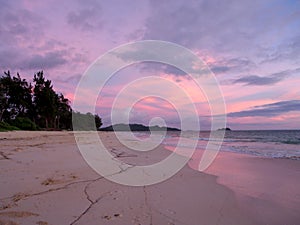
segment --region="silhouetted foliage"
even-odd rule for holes
[[[29,116],[30,110],[33,108],[31,92],[32,87],[30,83],[28,84],[25,79],[21,79],[19,73],[17,73],[17,76],[11,76],[9,71],[3,73],[5,75],[0,78],[0,100],[1,104],[0,109],[0,122],[4,119],[10,121],[8,120],[14,119],[18,116]]]
[[[100,116],[96,114],[95,116],[94,114],[95,120],[96,129],[99,129],[102,125],[102,121],[100,117],[98,117]]]
[[[40,71],[35,74],[33,79],[34,87],[24,79],[21,78],[18,72],[16,76],[11,76],[10,71],[6,71],[0,78],[0,121],[3,126],[1,130],[6,130],[5,126],[9,130],[13,129],[14,126],[25,130],[35,130],[39,128],[44,129],[58,130],[61,129],[72,129],[72,109],[70,105],[70,101],[60,93],[56,93],[53,88],[52,82],[44,77],[43,71]],[[77,115],[84,124],[81,125],[81,129],[84,130],[99,129],[102,124],[101,118],[97,115],[92,115],[91,113],[83,114],[78,112],[74,114]]]
[[[36,130],[38,129],[36,124],[28,118],[26,117],[17,117],[17,118],[11,121],[11,125],[12,125],[21,129],[22,130]]]
[[[46,80],[44,76],[43,75],[43,71],[40,71],[34,75],[34,79],[33,80],[35,84],[34,88],[33,99],[36,111],[37,121],[41,126],[41,127],[50,128],[48,127],[56,128],[55,125],[55,120],[57,105],[56,106],[57,101],[56,97],[57,97],[50,80]]]
[[[71,129],[72,127],[72,108],[71,108],[69,100],[66,98],[65,98],[63,94],[58,94],[60,95],[56,95],[56,110],[55,123],[55,127],[63,129]]]
[[[5,113],[8,108],[8,97],[7,92],[8,94],[7,87],[4,83],[3,79],[1,77],[0,82],[0,121],[4,120],[3,119],[3,117]]]
[[[19,130],[19,128],[11,125],[5,122],[1,121],[0,122],[0,131],[6,131]]]

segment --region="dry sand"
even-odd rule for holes
[[[102,177],[91,169],[81,156],[71,132],[31,132],[19,131],[13,132],[0,133],[0,224],[37,224],[41,225],[88,224],[110,224],[117,225],[138,224],[145,225],[152,224],[157,225],[174,224],[201,225],[268,224],[295,225],[300,223],[300,161],[283,159],[269,159],[231,153],[221,152],[208,170],[203,173],[192,169],[197,161],[196,157],[173,177],[161,183],[144,187],[133,187],[116,184]],[[130,163],[137,164],[149,164],[158,161],[171,154],[161,146],[146,154],[140,154],[129,150],[122,146],[115,138],[113,133],[100,133],[101,138],[113,156]]]

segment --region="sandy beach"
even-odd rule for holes
[[[221,151],[213,163],[204,173],[196,170],[197,156],[174,176],[163,182],[153,185],[142,187],[134,187],[118,184],[108,180],[98,174],[85,162],[78,149],[72,132],[35,132],[17,131],[0,133],[0,224],[37,224],[41,225],[88,224],[130,224],[153,225],[168,224],[197,225],[201,224],[214,225],[242,225],[246,224],[291,225],[299,224],[300,218],[300,160],[271,159]],[[132,164],[149,164],[167,157],[170,153],[162,145],[147,153],[139,153],[127,149],[118,142],[113,134],[108,132],[100,132],[100,136],[113,156]]]

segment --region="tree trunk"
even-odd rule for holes
[[[60,129],[60,116],[58,116],[57,121],[57,128]]]
[[[53,128],[56,129],[57,127],[56,128],[57,123],[56,120],[57,122],[57,117],[55,116],[53,120]]]
[[[0,122],[2,122],[4,110],[2,111],[0,111]]]

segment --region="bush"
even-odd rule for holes
[[[89,113],[84,114],[79,112],[73,112],[72,115],[73,126],[73,130],[86,131],[94,131],[99,129],[99,128],[102,124],[101,118],[96,114],[96,115]]]
[[[6,131],[19,130],[19,128],[11,125],[7,123],[3,122],[0,122],[0,131]]]
[[[12,124],[12,125],[21,129],[22,130],[37,130],[37,127],[35,123],[28,118],[22,117],[18,117],[10,123]]]

